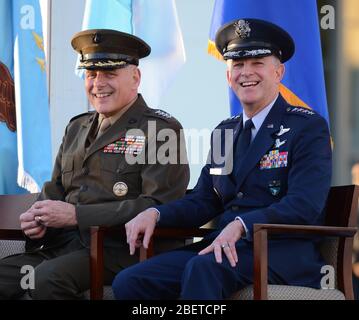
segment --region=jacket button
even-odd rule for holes
[[[238,192],[237,195],[238,198],[242,199],[244,195],[243,192]]]
[[[80,188],[80,192],[84,192],[88,190],[88,186],[86,185],[82,185]]]
[[[84,175],[88,175],[89,173],[89,168],[88,167],[84,167],[82,170],[82,174]]]

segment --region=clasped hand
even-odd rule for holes
[[[59,228],[77,225],[76,213],[74,205],[65,202],[52,200],[36,201],[28,210],[20,215],[20,222],[21,228],[26,236],[32,239],[40,239],[45,235],[47,227]]]

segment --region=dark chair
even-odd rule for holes
[[[25,246],[24,237],[20,227],[19,215],[24,212],[34,203],[38,196],[38,194],[23,194],[21,195],[0,195],[0,258],[13,254],[24,252]]]

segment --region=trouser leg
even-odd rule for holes
[[[43,256],[36,254],[20,254],[9,256],[0,260],[0,299],[16,299],[21,297],[25,293],[28,288],[32,286],[31,273],[31,269],[33,269],[38,265],[45,259]]]
[[[198,254],[193,251],[178,250],[159,255],[137,264],[122,271],[117,275],[112,285],[112,286],[116,299],[125,300],[132,300],[143,299],[147,300],[154,299],[175,299],[179,296],[181,288],[181,279],[185,265],[194,256]]]

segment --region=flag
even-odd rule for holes
[[[288,103],[313,109],[320,114],[329,122],[324,77],[317,6],[315,0],[263,0],[259,1],[247,0],[216,0],[213,12],[210,30],[208,52],[217,57],[221,57],[219,53],[215,48],[214,42],[216,31],[224,24],[230,21],[241,18],[255,18],[265,20],[280,26],[291,35],[295,43],[295,54],[286,64],[286,71],[280,87],[281,93]],[[235,115],[241,112],[240,103],[230,88],[230,96],[231,114]]]
[[[39,0],[1,0],[0,5],[0,25],[2,33],[0,40],[0,56],[2,74],[0,78],[2,90],[0,98],[3,110],[7,110],[0,124],[1,128],[0,159],[0,193],[4,194],[24,192],[24,190],[16,186],[16,180],[18,185],[32,192],[38,192],[45,181],[49,179],[51,174],[51,148],[48,97],[46,83],[44,48],[42,34],[42,24]],[[14,104],[16,112],[16,125],[11,126],[12,113],[15,117]],[[15,99],[9,85],[15,85]]]
[[[185,61],[185,52],[175,4],[174,0],[91,0],[87,0],[84,15],[82,30],[91,29],[112,29],[132,34],[146,41],[151,47],[151,52],[150,56],[140,60],[140,66],[142,77],[141,84],[139,89],[150,106],[158,106],[161,96],[165,93],[179,70]]]

